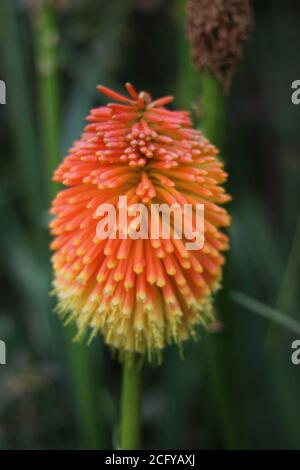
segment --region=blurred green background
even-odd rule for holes
[[[51,288],[51,270],[49,262],[48,208],[51,195],[58,189],[50,181],[50,174],[82,129],[89,108],[105,103],[95,87],[99,83],[120,90],[126,80],[158,97],[168,93],[176,95],[175,107],[191,109],[195,123],[204,129],[213,106],[225,108],[224,116],[210,137],[217,144],[222,130],[222,155],[230,176],[227,188],[234,198],[229,207],[233,220],[230,230],[231,247],[224,275],[224,287],[216,301],[223,327],[217,332],[201,332],[199,342],[186,344],[182,361],[176,347],[167,348],[161,367],[146,367],[144,373],[143,410],[143,447],[147,449],[300,448],[300,368],[291,363],[291,342],[300,337],[299,299],[300,263],[300,107],[291,103],[291,82],[300,78],[300,3],[292,0],[282,2],[267,0],[254,1],[254,28],[228,97],[212,103],[203,102],[205,96],[201,75],[193,69],[184,32],[184,0],[92,0],[54,1],[54,8],[38,0],[0,0],[0,77],[7,85],[7,105],[0,105],[1,173],[0,206],[0,274],[1,278],[0,337],[7,344],[7,364],[0,367],[0,449],[39,449],[114,448],[118,446],[120,366],[99,338],[88,347],[71,343],[72,331],[63,328],[53,312],[54,300],[48,294]]]

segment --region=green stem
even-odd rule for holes
[[[290,252],[288,258],[286,268],[282,280],[275,308],[279,310],[284,310],[289,315],[295,315],[297,302],[299,279],[300,246],[300,216],[298,216],[296,227],[291,246]],[[269,346],[275,350],[281,339],[280,337],[281,331],[276,327],[276,323],[272,322],[270,325],[266,340]]]
[[[46,200],[48,206],[57,189],[52,180],[53,173],[60,161],[59,131],[60,125],[60,109],[58,43],[59,37],[54,9],[49,0],[45,0],[36,6],[35,17],[36,49],[36,57],[39,79],[40,105],[40,120],[45,176],[45,186],[47,190]],[[98,420],[95,408],[97,393],[94,381],[91,358],[87,347],[73,342],[74,334],[73,328],[69,327],[64,329],[64,344],[68,364],[70,383],[75,403],[75,407],[78,418],[81,436],[81,447],[86,448],[99,448],[100,440]]]
[[[40,104],[41,117],[40,122],[43,150],[46,180],[46,186],[48,189],[48,201],[50,201],[55,194],[56,188],[51,182],[47,184],[50,175],[52,175],[60,160],[59,143],[59,132],[60,100],[58,70],[59,65],[58,54],[58,34],[54,9],[50,3],[46,0],[37,8],[36,17],[36,59],[39,78]]]
[[[185,2],[181,0],[176,0],[174,4],[174,13],[176,29],[177,34],[176,35],[177,39],[178,75],[176,83],[175,95],[176,99],[176,107],[191,108],[200,92],[200,84],[199,75],[192,63],[190,57],[191,55],[190,50],[190,46],[185,34],[185,22],[184,22],[186,6]]]
[[[222,289],[217,299],[216,306],[221,321],[224,325],[223,331],[215,335],[207,335],[204,341],[208,364],[212,394],[215,401],[214,409],[216,409],[222,428],[225,447],[231,449],[244,448],[244,439],[242,425],[242,418],[240,388],[236,360],[237,355],[234,348],[234,323],[232,319],[232,310],[229,297],[230,287],[230,259],[228,255],[223,275]],[[201,109],[203,116],[201,123],[201,129],[206,137],[215,145],[222,149],[224,141],[225,109],[225,99],[222,87],[218,81],[208,73],[203,73],[202,78]]]
[[[7,87],[7,104],[4,108],[7,112],[11,135],[11,139],[19,170],[16,182],[16,188],[18,192],[18,196],[24,199],[24,209],[33,225],[34,226],[41,209],[41,204],[39,198],[40,190],[42,186],[40,182],[39,162],[35,134],[32,105],[30,98],[30,85],[26,71],[26,61],[21,37],[16,8],[16,4],[10,0],[2,0],[0,3],[0,34],[1,64],[6,75],[0,78],[5,79]],[[35,240],[39,237],[35,232]]]
[[[201,123],[201,129],[206,137],[215,145],[218,147],[222,147],[224,142],[224,133],[225,111],[225,99],[221,84],[213,77],[208,73],[203,73],[201,80],[202,84],[201,103],[201,109],[203,116]]]
[[[121,430],[120,435],[121,445],[121,449],[126,450],[136,450],[140,448],[141,406],[141,372],[140,367],[137,363],[136,358],[129,356],[124,360],[122,386],[121,409]]]
[[[296,228],[285,272],[281,284],[277,301],[274,309],[268,307],[267,311],[272,318],[272,322],[269,328],[266,339],[266,345],[269,349],[270,366],[269,366],[275,397],[276,406],[279,411],[287,448],[299,449],[299,430],[300,412],[298,392],[299,386],[298,375],[292,367],[287,367],[286,354],[282,354],[284,342],[284,330],[279,328],[275,321],[281,324],[298,335],[300,334],[299,324],[295,316],[297,309],[297,305],[299,286],[300,236],[300,217],[298,217]],[[290,384],[289,388],[281,386],[286,383]],[[281,310],[285,312],[285,315],[280,314]]]
[[[210,404],[216,413],[221,425],[225,448],[244,448],[244,441],[242,433],[239,388],[235,365],[236,361],[234,349],[232,344],[234,339],[232,316],[229,294],[228,278],[229,270],[229,259],[224,271],[224,280],[222,290],[218,298],[217,308],[220,312],[220,318],[225,326],[223,332],[216,335],[204,335],[204,350],[207,360],[207,371],[210,382]],[[176,21],[178,33],[180,71],[177,83],[177,91],[176,96],[181,106],[186,107],[198,102],[197,98],[200,93],[200,109],[202,117],[200,124],[201,129],[206,137],[217,147],[222,148],[224,140],[225,108],[225,99],[222,87],[210,74],[204,73],[200,75],[196,72],[191,63],[189,45],[184,33],[185,2],[177,0],[175,6]]]
[[[68,363],[71,391],[74,400],[81,444],[81,448],[90,450],[93,449],[99,449],[103,439],[102,433],[99,424],[99,415],[97,411],[100,407],[101,397],[100,397],[94,370],[92,366],[90,353],[86,345],[75,342],[73,340],[75,333],[75,329],[70,326],[64,329],[65,346]]]

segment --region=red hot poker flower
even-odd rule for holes
[[[53,202],[51,212],[55,217],[50,226],[55,238],[51,246],[53,250],[54,288],[59,300],[59,312],[69,320],[75,320],[80,335],[90,328],[93,336],[100,330],[107,343],[121,352],[131,351],[157,353],[168,343],[180,343],[194,333],[196,324],[205,323],[213,317],[212,295],[219,286],[224,259],[222,252],[228,248],[228,238],[220,229],[230,224],[228,213],[221,205],[230,199],[222,186],[227,176],[217,156],[217,151],[198,130],[193,129],[189,113],[185,111],[171,111],[164,107],[174,99],[169,96],[153,101],[148,93],[142,92],[138,94],[131,84],[126,83],[129,98],[99,85],[98,90],[119,103],[113,103],[92,110],[87,118],[88,122],[80,139],[76,141],[66,157],[55,173],[54,180],[69,187],[58,193]],[[116,237],[104,239],[98,236],[97,228],[101,218],[98,209],[102,204],[111,204],[120,213],[120,196],[126,196],[128,206],[138,203],[146,205],[146,220],[151,223],[153,204],[180,205],[192,205],[192,218],[187,223],[193,228],[197,204],[204,205],[204,243],[202,249],[192,250],[187,248],[185,236],[181,239],[176,236],[175,218],[170,218],[170,238],[163,238],[161,224],[157,238],[151,238],[150,230],[146,239],[122,238],[123,227],[116,222]],[[158,219],[160,225],[164,220],[159,212]],[[134,218],[128,214],[129,224]]]

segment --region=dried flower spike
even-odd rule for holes
[[[76,321],[80,336],[89,328],[94,336],[100,330],[107,343],[122,352],[130,351],[156,353],[172,342],[180,343],[194,333],[195,324],[208,322],[212,317],[212,295],[219,285],[224,258],[222,253],[228,246],[227,236],[220,230],[231,222],[228,215],[221,205],[230,199],[221,184],[227,179],[222,164],[217,158],[217,151],[199,131],[192,129],[189,113],[184,111],[170,111],[164,107],[174,99],[169,96],[153,101],[148,93],[139,93],[129,84],[125,84],[130,97],[121,95],[102,86],[98,90],[119,103],[111,103],[104,107],[92,109],[87,119],[88,123],[79,141],[75,142],[68,155],[54,174],[54,180],[69,187],[58,193],[50,211],[56,216],[51,223],[51,230],[55,238],[51,245],[53,250],[54,288],[59,300],[59,312],[69,320]],[[112,204],[120,215],[119,196],[127,197],[128,205],[142,203],[146,208],[147,220],[151,222],[151,204],[191,204],[195,213],[196,204],[203,204],[205,209],[204,231],[205,241],[202,250],[187,250],[184,238],[177,240],[173,218],[170,223],[170,238],[163,238],[161,231],[157,240],[150,237],[143,239],[121,238],[125,228],[122,224],[116,225],[116,238],[99,238],[97,228],[101,217],[97,208],[106,203]],[[189,225],[193,226],[193,220],[188,220]]]
[[[252,22],[252,13],[250,0],[188,0],[187,7],[187,32],[192,48],[192,55],[195,66],[200,70],[207,68],[219,81],[223,83],[226,92],[230,85],[233,75],[240,60],[243,54],[243,48],[251,30]]]

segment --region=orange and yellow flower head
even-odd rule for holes
[[[97,89],[116,102],[92,110],[87,118],[88,123],[80,139],[75,142],[68,155],[55,172],[54,180],[68,187],[59,192],[53,202],[51,212],[55,216],[50,225],[54,239],[51,246],[53,250],[54,289],[58,299],[58,310],[67,321],[76,321],[79,336],[90,330],[91,337],[102,331],[105,342],[122,353],[137,352],[158,353],[170,342],[180,343],[195,334],[195,326],[200,323],[206,324],[213,318],[212,297],[220,283],[224,258],[222,252],[228,248],[228,238],[221,230],[231,223],[228,214],[222,205],[230,199],[222,186],[227,176],[217,156],[217,149],[197,130],[193,129],[189,113],[185,111],[172,111],[164,107],[174,99],[170,96],[153,101],[148,93],[139,93],[127,83],[128,98],[101,86]],[[137,204],[145,205],[148,228],[151,224],[151,205],[183,206],[187,203],[192,209],[192,216],[187,222],[195,234],[194,219],[197,205],[202,204],[204,208],[204,241],[201,249],[188,249],[187,239],[176,236],[177,229],[174,216],[170,218],[169,228],[170,238],[163,237],[163,215],[158,211],[158,237],[151,237],[150,229],[147,237],[139,238],[124,235],[124,229],[118,217],[121,196],[126,196],[127,207]],[[115,237],[99,237],[97,229],[103,217],[98,208],[104,204],[110,204],[116,211]],[[138,219],[128,211],[128,235],[132,224]]]

